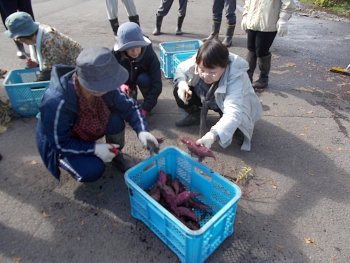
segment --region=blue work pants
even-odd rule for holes
[[[214,0],[213,3],[212,11],[213,13],[213,21],[222,21],[222,16],[224,8],[225,10],[225,15],[227,20],[227,24],[231,25],[236,24],[236,16],[235,12],[236,8],[236,0]]]
[[[161,0],[161,3],[157,11],[157,16],[166,16],[170,10],[171,7],[174,1],[175,0]],[[187,5],[188,0],[179,0],[179,6],[178,13],[178,17],[185,17],[186,13]]]

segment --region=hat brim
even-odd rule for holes
[[[120,66],[115,74],[110,77],[106,79],[95,81],[90,81],[92,80],[87,81],[80,76],[78,75],[77,77],[80,84],[86,89],[92,92],[108,92],[116,89],[127,81],[129,77],[129,74],[127,70],[121,66]]]
[[[38,28],[40,24],[39,22],[33,22],[36,26],[37,24],[37,26],[34,31],[29,34],[12,33],[11,32],[10,30],[6,30],[4,33],[7,37],[15,39],[15,38],[20,37],[24,37],[32,35]]]
[[[133,41],[120,46],[118,46],[118,40],[114,46],[114,51],[124,51],[126,50],[135,48],[140,47],[145,47],[151,44],[151,40],[144,36],[143,35],[144,41]]]

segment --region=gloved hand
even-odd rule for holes
[[[288,27],[287,22],[289,21],[283,18],[279,18],[279,20],[277,22],[277,32],[278,36],[283,37],[286,35],[287,35],[288,31]]]
[[[207,132],[202,138],[196,141],[196,145],[202,145],[207,148],[211,148],[211,147],[215,140],[216,139],[214,134],[211,132]]]
[[[147,112],[147,110],[146,112],[143,108],[141,111],[144,116],[146,116]]]
[[[159,146],[158,142],[154,136],[150,133],[146,131],[143,131],[139,133],[138,137],[142,144],[144,149],[145,149],[149,150],[151,155],[152,155],[159,152]]]
[[[104,143],[96,143],[95,145],[94,154],[98,157],[104,162],[111,162],[112,160],[116,155],[112,152],[109,150],[113,148],[112,145]],[[115,148],[119,148],[121,146],[117,144],[113,144],[113,145]]]
[[[241,28],[243,32],[247,33],[247,24],[246,19],[247,15],[244,15],[242,19],[241,26]]]
[[[192,93],[192,92],[186,82],[187,81],[180,81],[178,84],[178,95],[181,100],[187,105],[189,100],[191,99]]]

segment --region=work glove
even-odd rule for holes
[[[207,132],[202,138],[196,141],[196,145],[203,145],[205,147],[210,149],[215,140],[215,135],[211,132]]]
[[[279,20],[277,22],[277,32],[278,36],[283,37],[286,35],[287,35],[288,31],[288,27],[287,22],[289,21],[283,18],[279,18]]]
[[[96,143],[95,145],[94,154],[98,157],[104,162],[110,163],[112,160],[116,155],[113,152],[109,151],[113,148],[111,144],[101,143]],[[121,146],[117,144],[113,144],[113,145],[115,148],[119,148]]]
[[[159,151],[159,146],[158,142],[154,136],[150,133],[146,131],[143,131],[139,133],[138,137],[142,144],[144,149],[148,149],[146,150],[150,151],[150,155],[153,156],[155,152],[157,154]]]
[[[186,82],[187,81],[180,81],[178,84],[178,95],[181,100],[187,105],[189,100],[190,100],[192,96],[192,92]]]
[[[241,28],[243,32],[247,33],[247,23],[246,19],[248,19],[246,17],[248,16],[244,15],[242,19],[241,26]]]

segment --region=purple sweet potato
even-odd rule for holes
[[[172,175],[170,174],[166,174],[166,185],[170,187],[172,186]]]
[[[204,210],[211,210],[212,208],[200,202],[195,201],[193,198],[189,198],[188,200],[189,204],[190,207],[199,209]]]
[[[178,216],[185,216],[192,220],[196,222],[199,222],[199,219],[197,215],[191,210],[185,207],[180,207],[182,206],[178,207],[177,208]]]
[[[160,190],[161,195],[165,200],[170,207],[172,207],[173,203],[176,202],[176,197],[175,193],[172,188],[166,185],[161,183],[162,182],[157,182],[158,185]]]
[[[156,201],[159,202],[161,194],[160,195],[160,190],[158,187],[155,192],[149,195]]]
[[[190,220],[188,221],[187,221],[185,225],[190,229],[195,231],[200,229],[200,225],[198,223],[191,220]]]
[[[176,177],[172,182],[172,186],[174,190],[176,196],[177,194],[178,196],[180,184],[178,183],[180,183],[179,178]]]
[[[187,207],[189,206],[188,204],[188,200],[190,197],[191,196],[191,192],[189,191],[185,191],[181,193],[179,193],[176,197],[176,202],[178,206],[183,204]]]
[[[198,156],[203,157],[211,157],[215,159],[216,161],[216,159],[213,153],[210,149],[200,145],[196,145],[196,141],[185,137],[180,137],[180,140],[184,143],[185,143],[187,147],[190,151]]]
[[[164,171],[160,171],[158,175],[158,182],[160,182],[165,185],[166,183],[166,173]]]

